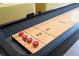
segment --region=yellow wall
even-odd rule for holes
[[[71,3],[46,3],[46,11],[58,8],[69,4]]]
[[[70,4],[68,3],[37,3],[35,4],[36,12],[41,11],[42,12],[54,9],[64,6]]]
[[[35,4],[0,4],[0,24],[7,22],[8,22],[22,18],[26,16],[26,14],[33,12],[35,12]]]
[[[0,4],[0,24],[7,22],[8,22],[20,19],[21,18],[26,17],[26,14],[34,12],[34,13],[40,11],[42,12],[47,11],[49,10],[58,8],[69,4],[65,3],[37,3],[39,4],[35,3],[29,3],[19,4],[15,4],[9,3],[11,4]]]

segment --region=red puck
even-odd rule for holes
[[[20,37],[23,36],[24,33],[23,32],[19,32],[19,35]]]
[[[27,38],[27,35],[23,35],[22,38],[25,42]]]
[[[39,43],[38,41],[34,41],[33,44],[34,47],[36,47],[40,44]]]
[[[27,41],[29,43],[30,43],[34,40],[32,38],[28,38]]]

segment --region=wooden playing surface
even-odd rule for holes
[[[23,41],[23,39],[17,35],[19,34],[17,33],[13,34],[12,36],[14,39],[15,40],[21,44],[28,50],[32,53],[32,54],[37,52],[38,51],[46,45],[52,41],[57,37],[62,34],[62,33],[66,31],[70,28],[76,23],[79,22],[78,20],[79,18],[78,19],[79,13],[78,15],[79,11],[79,8],[75,8],[77,9],[74,9],[65,13],[62,14],[56,17],[50,19],[41,23],[31,27],[27,29],[23,30],[24,34],[28,35],[30,37],[34,39],[32,40],[35,40],[39,42],[39,43],[38,47],[34,48],[31,42],[31,44],[26,43],[28,42]]]

